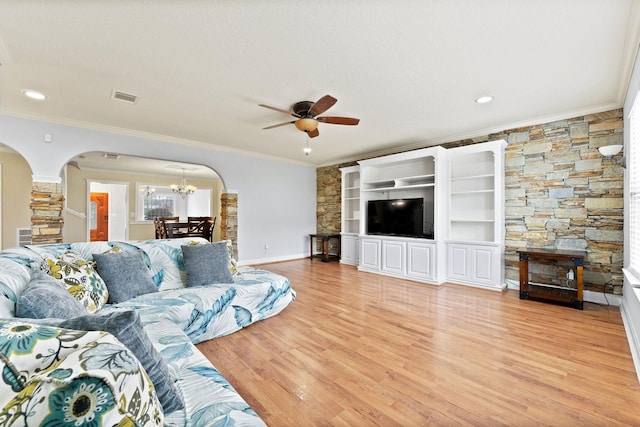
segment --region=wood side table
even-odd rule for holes
[[[321,261],[326,262],[333,260],[340,260],[340,234],[310,234],[310,259],[317,258],[321,258]],[[322,252],[319,254],[314,254],[314,238],[316,241],[316,245],[318,241],[322,241]],[[330,252],[330,241],[335,239],[337,250],[336,248],[336,253],[332,255]]]
[[[528,249],[526,250],[518,250],[519,256],[519,265],[520,299],[534,298],[550,300],[567,303],[575,308],[583,310],[583,271],[584,259],[586,256],[586,251],[577,251],[553,249]],[[576,288],[545,284],[529,283],[529,261],[534,259],[557,260],[571,261],[575,268],[575,276]]]

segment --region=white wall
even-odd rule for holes
[[[99,151],[154,158],[167,159],[189,163],[202,164],[215,170],[223,180],[226,191],[238,192],[238,243],[239,261],[243,263],[295,258],[308,255],[308,234],[316,231],[316,168],[276,160],[218,150],[213,150],[130,136],[0,115],[0,141],[20,153],[31,166],[35,181],[50,181],[59,182],[63,167],[69,159],[84,152]],[[51,135],[53,143],[44,142],[44,134]],[[264,250],[265,244],[269,246],[268,250]]]

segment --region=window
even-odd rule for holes
[[[197,189],[196,192],[184,198],[175,193],[167,185],[141,184],[137,184],[138,190],[136,204],[136,221],[151,221],[155,218],[162,217],[178,216],[186,220],[186,216],[211,216],[211,189]]]
[[[628,150],[628,165],[627,170],[629,173],[629,240],[628,246],[630,253],[629,269],[638,277],[640,277],[640,94],[635,100],[629,116],[630,132],[630,138]]]

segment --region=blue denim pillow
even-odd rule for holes
[[[170,374],[165,360],[154,347],[145,331],[139,314],[134,311],[122,311],[105,314],[90,314],[66,320],[54,325],[62,328],[89,331],[106,331],[113,335],[132,352],[141,363],[154,385],[156,393],[165,413],[173,412],[184,407],[181,399],[175,387],[174,381]]]
[[[83,304],[71,295],[59,281],[42,271],[38,270],[33,273],[32,278],[28,286],[18,299],[16,306],[16,317],[41,319],[44,318],[59,318],[64,319],[89,314]]]
[[[152,273],[146,265],[143,257],[141,251],[120,251],[102,254],[93,254],[93,258],[96,263],[98,273],[105,282],[109,294],[108,303],[117,303],[125,301],[140,295],[159,291],[152,280]]]
[[[187,287],[206,285],[218,283],[233,283],[233,279],[229,265],[229,255],[227,247],[227,241],[208,244],[182,246],[183,257],[187,278]]]

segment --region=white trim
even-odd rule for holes
[[[120,212],[123,218],[125,240],[129,240],[129,234],[130,230],[128,225],[129,223],[129,202],[130,186],[128,181],[106,180],[91,178],[87,178],[86,183],[86,211],[88,216],[91,210],[90,203],[92,184],[120,186],[124,187],[125,199],[123,212]],[[112,216],[112,204],[110,200],[109,211],[109,235],[108,240],[120,240],[118,239],[111,239],[111,230],[112,224],[111,220]],[[87,217],[86,224],[85,222],[86,242],[90,241],[90,218]],[[110,199],[112,197],[110,193]]]
[[[638,333],[634,326],[633,321],[630,317],[630,312],[631,308],[626,308],[624,301],[620,306],[620,310],[622,319],[630,349],[630,351],[638,379],[640,382],[640,342]],[[638,289],[634,289],[636,299],[638,296]]]
[[[631,286],[636,287],[640,287],[640,279],[629,269],[625,267],[621,269],[623,270],[624,277]]]
[[[83,213],[67,207],[65,207],[65,212],[70,214],[76,217],[84,220],[85,218],[86,220],[86,213]]]
[[[242,266],[247,265],[256,265],[270,263],[286,261],[296,260],[304,258],[309,258],[309,255],[305,253],[306,254],[291,255],[280,257],[261,258],[257,259],[249,260],[238,260],[238,265]]]
[[[58,176],[59,177],[32,175],[32,181],[35,183],[53,183],[58,184],[62,183],[62,178]]]

